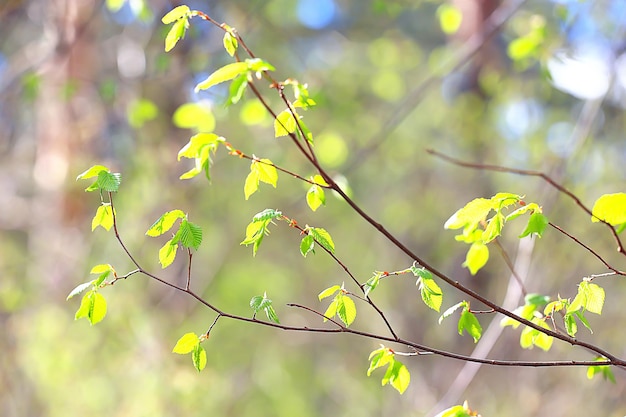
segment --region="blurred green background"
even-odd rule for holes
[[[267,292],[284,324],[321,326],[316,316],[284,306],[291,301],[322,310],[316,294],[332,285],[351,281],[322,251],[305,259],[298,252],[299,235],[283,224],[273,228],[256,257],[240,243],[252,215],[268,207],[277,208],[300,223],[328,229],[335,242],[338,256],[363,283],[376,270],[399,270],[412,263],[332,194],[325,207],[312,214],[305,202],[306,185],[281,173],[277,190],[267,185],[245,202],[242,186],[250,164],[217,151],[211,184],[201,177],[185,182],[177,178],[192,166],[175,158],[195,129],[183,129],[173,115],[184,103],[195,103],[206,112],[201,131],[213,130],[245,153],[257,155],[304,176],[315,174],[286,139],[274,139],[271,120],[251,97],[225,110],[226,85],[195,95],[193,86],[231,59],[223,50],[220,31],[197,19],[172,53],[162,51],[166,29],[159,19],[179,2],[136,0],[4,0],[0,5],[0,408],[1,416],[330,416],[430,415],[467,399],[483,415],[624,415],[625,373],[616,368],[616,384],[586,378],[584,368],[481,368],[473,380],[461,363],[434,356],[404,357],[413,379],[405,395],[379,385],[383,370],[366,377],[368,353],[380,346],[374,341],[349,336],[294,333],[221,319],[206,343],[208,367],[198,375],[188,358],[170,353],[177,339],[186,332],[204,333],[216,315],[190,298],[137,274],[103,291],[110,307],[106,319],[94,327],[73,319],[79,300],[64,301],[71,289],[87,280],[92,265],[110,262],[120,274],[134,268],[110,232],[89,230],[100,197],[82,192],[88,184],[73,179],[92,164],[105,164],[124,177],[115,200],[121,236],[142,266],[181,286],[187,273],[183,255],[162,272],[156,254],[166,239],[145,238],[144,232],[163,212],[179,207],[204,229],[204,242],[194,258],[192,287],[209,301],[231,313],[250,315],[249,298]],[[588,206],[603,193],[625,191],[626,153],[624,107],[626,103],[626,5],[621,0],[553,1],[315,0],[216,0],[185,3],[237,28],[253,52],[276,66],[275,78],[305,81],[319,106],[305,113],[321,163],[337,177],[343,176],[355,201],[417,253],[444,272],[495,301],[502,302],[511,278],[505,262],[494,247],[489,265],[473,278],[461,266],[467,249],[442,227],[447,218],[471,199],[507,190],[543,205],[545,214],[622,270],[626,267],[606,229],[596,224],[570,200],[536,178],[458,168],[425,153],[430,148],[469,161],[545,171],[570,189]],[[516,239],[524,225],[511,225],[500,244],[521,271],[528,291],[572,298],[583,276],[606,271],[598,259],[552,229],[538,242]],[[475,346],[470,337],[457,335],[453,318],[437,326],[438,315],[422,304],[412,278],[401,276],[384,281],[373,295],[403,338],[468,355]],[[625,357],[621,301],[626,295],[621,278],[599,280],[608,295],[602,317],[589,317],[594,335],[582,329],[578,336]],[[489,358],[534,360],[593,359],[588,353],[557,342],[551,352],[519,349],[519,331],[507,329],[494,342]],[[519,7],[498,33],[465,67],[449,72],[466,46],[514,7]],[[357,329],[387,334],[383,322],[362,303],[358,303]],[[464,298],[445,286],[444,309]],[[459,374],[468,387],[445,396]],[[282,110],[273,90],[260,88],[278,111]],[[482,315],[483,329],[501,317]],[[459,12],[462,26],[453,33]]]

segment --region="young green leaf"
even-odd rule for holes
[[[101,321],[106,316],[107,306],[105,298],[95,290],[91,290],[84,295],[81,301],[81,304],[75,315],[75,319],[79,319],[84,317],[87,318],[91,325],[93,325]]]
[[[609,381],[615,384],[616,381],[610,366],[606,365],[597,365],[588,367],[587,372],[587,378],[592,379],[595,375],[600,374],[604,379]],[[600,362],[605,362],[607,358],[599,357],[594,360]]]
[[[175,259],[178,246],[178,237],[176,234],[172,239],[168,240],[161,248],[159,251],[159,261],[163,269],[164,269],[173,263],[174,259]]]
[[[410,374],[408,370],[405,365],[398,361],[394,358],[393,363],[389,365],[385,374],[381,382],[383,386],[389,383],[402,395],[408,387],[410,383]]]
[[[247,72],[249,68],[247,62],[234,62],[226,65],[218,69],[214,72],[205,80],[198,84],[195,88],[195,92],[208,89],[213,86],[233,79],[238,76]]]
[[[233,79],[229,88],[229,95],[227,100],[226,105],[227,106],[238,103],[241,99],[248,85],[248,79],[247,74],[242,74]]]
[[[113,173],[106,171],[100,171],[98,174],[97,187],[102,190],[108,192],[117,192],[121,183],[121,174],[117,173]]]
[[[598,198],[594,204],[592,211],[592,222],[597,222],[602,220],[614,226],[621,225],[626,223],[626,193],[617,193],[613,194],[605,194]]]
[[[77,176],[76,180],[83,179],[87,179],[95,177],[97,177],[101,171],[109,172],[108,168],[102,165],[94,165],[82,173]]]
[[[188,248],[198,249],[202,241],[202,235],[203,237],[202,229],[197,225],[185,219],[184,218],[181,222],[180,228],[178,233],[180,238],[179,240],[182,246]]]
[[[223,40],[223,45],[228,54],[232,57],[235,53],[238,47],[238,41],[231,31],[227,31],[224,35]]]
[[[272,162],[268,159],[255,160],[251,161],[250,172],[245,180],[244,189],[244,194],[246,200],[258,190],[259,182],[261,181],[269,184],[276,188],[278,178],[278,174],[276,169]]]
[[[324,190],[319,185],[315,184],[308,189],[306,196],[306,200],[308,205],[312,211],[316,211],[321,205],[325,205],[326,202]]]
[[[108,231],[110,230],[114,223],[113,211],[109,203],[102,203],[102,205],[98,207],[96,214],[92,220],[92,231],[99,226],[103,228]]]
[[[189,24],[187,18],[181,18],[174,23],[166,36],[165,43],[165,52],[168,52],[172,50],[180,39],[184,37]]]
[[[332,301],[324,313],[324,322],[325,322],[330,318],[334,317],[337,313],[337,311],[339,307],[339,303],[340,295],[338,294]]]
[[[439,312],[442,304],[443,298],[442,292],[440,288],[432,277],[429,271],[424,270],[430,277],[425,275],[421,276],[417,279],[416,284],[420,291],[423,302],[430,308],[438,312]]]
[[[489,251],[488,247],[484,244],[479,242],[474,242],[470,247],[467,253],[465,263],[464,261],[463,266],[467,267],[472,275],[474,275],[487,263],[489,256]]]
[[[483,243],[487,244],[499,236],[500,236],[502,229],[504,225],[504,217],[501,212],[497,212],[490,220],[489,218],[488,224],[482,236]]]
[[[274,121],[274,125],[275,135],[276,138],[289,135],[291,133],[295,132],[297,128],[297,124],[291,111],[287,109],[278,114]],[[295,115],[299,118],[297,114]]]
[[[460,335],[463,335],[463,331],[466,331],[473,338],[475,343],[479,340],[482,334],[482,328],[479,322],[473,313],[470,312],[468,307],[465,307],[462,312],[458,324],[458,331]]]
[[[454,314],[454,312],[460,308],[464,308],[468,305],[466,301],[462,301],[448,308],[440,317],[438,321],[439,324],[441,324],[443,320]]]
[[[192,352],[192,361],[195,368],[200,373],[205,367],[207,363],[207,357],[205,349],[198,343],[194,348]]]
[[[455,229],[464,228],[470,231],[475,229],[479,223],[485,220],[490,211],[494,208],[491,199],[478,198],[471,201],[452,215],[444,224],[444,229]]]
[[[304,258],[305,257],[306,257],[308,253],[313,252],[314,254],[314,242],[315,242],[312,236],[307,234],[302,239],[300,245],[300,252]]]
[[[191,332],[185,334],[180,338],[178,340],[172,352],[179,354],[187,354],[193,351],[195,347],[200,344],[200,339],[195,333]]]
[[[348,327],[352,324],[356,317],[356,307],[354,301],[348,296],[340,293],[335,297],[339,297],[337,308],[337,315],[344,324]]]
[[[269,221],[282,217],[282,212],[278,210],[272,209],[266,209],[258,213],[253,216],[253,222],[264,222]]]
[[[318,296],[318,298],[320,301],[335,294],[335,293],[341,289],[342,288],[338,285],[334,285],[334,286],[328,288],[322,291]]]
[[[176,7],[161,18],[163,24],[169,24],[189,15],[191,11],[187,5],[181,5]]]
[[[224,138],[212,133],[198,133],[190,138],[189,142],[178,152],[178,162],[183,157],[191,159],[200,157],[204,148],[208,147],[210,151],[215,152],[219,144],[224,142]]]
[[[71,298],[87,289],[87,288],[92,287],[96,280],[91,280],[93,281],[86,282],[79,285],[73,289],[67,297],[66,300],[68,300]]]
[[[604,289],[597,285],[585,280],[579,284],[577,295],[567,309],[567,313],[571,313],[581,309],[600,315],[603,307],[605,296]]]
[[[367,376],[370,376],[372,372],[376,369],[384,366],[390,363],[394,360],[394,354],[389,348],[385,348],[382,344],[381,347],[371,352],[369,356],[370,364],[367,372]]]
[[[334,254],[335,252],[335,248],[334,243],[329,233],[325,229],[321,228],[313,228],[307,227],[305,230],[311,235],[312,235],[316,242],[331,253]]]
[[[380,280],[384,273],[379,271],[375,271],[373,276],[364,284],[363,288],[365,297],[367,297],[370,292],[376,289],[376,288],[379,284]]]
[[[171,229],[175,222],[179,219],[183,219],[186,217],[185,213],[181,210],[175,209],[165,213],[154,222],[151,226],[146,233],[147,236],[155,237],[161,235]]]
[[[387,369],[381,381],[383,386],[389,383],[402,394],[406,389],[410,382],[410,374],[407,368],[399,361],[395,360],[395,356],[392,350],[381,345],[382,347],[370,353],[369,357],[370,363],[367,373],[369,377],[373,371],[386,365],[387,365]]]
[[[547,218],[543,214],[538,212],[534,212],[529,218],[527,225],[525,229],[519,237],[520,238],[535,234],[539,237],[541,237],[547,226],[549,222]]]

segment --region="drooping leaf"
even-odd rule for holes
[[[163,269],[167,267],[172,264],[175,259],[178,246],[178,236],[174,236],[173,238],[169,240],[163,245],[159,251],[159,261]]]
[[[463,335],[463,331],[465,331],[473,338],[475,343],[479,340],[482,334],[482,328],[478,320],[472,312],[470,312],[468,308],[464,308],[461,314],[458,324],[458,331],[460,335]]]
[[[315,184],[308,189],[306,196],[306,200],[308,205],[312,211],[316,211],[321,205],[325,205],[326,200],[324,190],[319,185]]]
[[[258,189],[259,183],[259,176],[258,172],[251,171],[246,178],[244,185],[244,196],[247,201],[251,195],[255,193]]]
[[[292,113],[287,109],[278,114],[274,122],[274,129],[276,138],[286,136],[291,133],[295,132],[297,128],[297,124]]]
[[[186,217],[185,213],[182,210],[176,209],[165,213],[154,222],[151,226],[146,233],[147,236],[155,237],[161,235],[171,229],[174,224],[178,219],[182,219]]]
[[[408,387],[410,383],[410,374],[408,370],[405,365],[398,361],[394,357],[393,363],[389,365],[385,374],[382,380],[382,384],[383,386],[389,383],[402,395]]]
[[[178,152],[178,161],[183,157],[191,159],[200,157],[202,151],[206,146],[211,151],[215,152],[219,144],[224,142],[224,138],[220,137],[213,133],[198,133],[190,138],[189,142]]]
[[[94,217],[92,220],[92,231],[99,226],[103,228],[108,231],[110,230],[114,223],[113,211],[109,203],[102,203],[98,208]]]
[[[501,212],[497,212],[490,220],[489,218],[488,224],[485,230],[482,235],[483,243],[487,244],[499,236],[500,236],[502,229],[504,225],[504,217]]]
[[[441,289],[437,284],[428,271],[424,270],[431,276],[420,276],[415,284],[418,285],[423,302],[430,308],[438,312],[439,312],[442,304],[443,299],[443,295]]]
[[[337,315],[344,324],[348,327],[352,324],[356,317],[356,307],[354,301],[348,296],[340,293],[341,295],[340,299],[337,306]]]
[[[238,103],[241,99],[248,85],[248,79],[247,74],[241,74],[234,79],[231,84],[229,88],[229,95],[226,104],[227,106]]]
[[[91,290],[84,295],[81,301],[81,305],[75,315],[75,319],[79,319],[84,317],[87,318],[91,325],[97,324],[99,322],[106,316],[107,308],[107,304],[105,299],[101,294],[94,290]]]
[[[386,348],[382,345],[380,346],[382,347],[371,352],[369,356],[370,364],[367,372],[367,376],[370,376],[373,371],[388,364],[392,362],[394,358],[394,354],[392,353],[390,349]]]
[[[525,229],[519,237],[522,238],[531,235],[536,235],[539,237],[541,237],[547,226],[549,222],[547,218],[543,214],[538,212],[534,212],[529,218],[527,225]]]
[[[307,234],[302,239],[300,245],[300,252],[304,258],[305,257],[306,257],[308,253],[313,252],[314,252],[314,244],[315,242],[312,236]]]
[[[367,297],[371,291],[375,290],[379,284],[380,280],[380,279],[383,275],[383,273],[379,271],[375,271],[373,276],[364,284],[363,288],[365,297]]]
[[[479,242],[474,242],[470,247],[467,253],[465,263],[464,261],[463,266],[467,267],[472,275],[474,275],[487,263],[489,256],[489,251],[488,247],[484,244]]]
[[[228,31],[224,33],[223,41],[223,45],[228,54],[232,57],[235,53],[238,47],[238,41],[236,37],[229,31]]]
[[[187,354],[193,351],[196,346],[199,345],[200,341],[199,336],[192,332],[189,332],[180,337],[177,342],[172,352],[179,354]]]
[[[248,63],[244,62],[234,62],[226,65],[218,69],[214,72],[205,80],[198,84],[195,88],[195,92],[208,89],[213,86],[233,79],[241,74],[248,72]]]
[[[253,161],[251,169],[258,171],[259,177],[258,175],[259,180],[266,183],[271,185],[275,188],[277,187],[278,173],[276,168],[273,164],[270,159],[262,159],[258,161]]]
[[[188,27],[188,19],[182,18],[174,22],[174,23],[166,36],[165,43],[165,52],[169,52],[175,47],[179,40],[185,36],[186,31]]]
[[[200,373],[205,367],[207,363],[207,357],[205,349],[198,343],[194,348],[192,352],[192,361],[195,368]]]
[[[325,322],[330,318],[334,317],[336,315],[339,305],[339,296],[338,294],[332,301],[324,313],[324,322]]]

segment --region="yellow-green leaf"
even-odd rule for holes
[[[108,168],[102,165],[94,165],[82,173],[77,176],[76,180],[82,179],[86,179],[99,176],[100,171],[110,172]]]
[[[318,299],[321,301],[323,299],[333,295],[334,294],[342,288],[338,285],[334,285],[334,286],[328,288],[324,290],[318,295]]]
[[[465,263],[464,261],[463,266],[467,267],[470,271],[473,276],[487,263],[489,256],[489,251],[488,247],[484,244],[479,242],[474,242],[470,247],[467,253]]]
[[[109,231],[113,225],[114,221],[113,220],[113,212],[111,208],[111,205],[107,203],[103,203],[102,205],[98,207],[96,214],[92,220],[92,231],[99,226],[103,227],[105,230]]]
[[[245,199],[248,200],[248,198],[258,190],[259,180],[259,175],[258,171],[252,170],[246,178],[244,185],[244,191]]]
[[[92,290],[85,294],[81,301],[81,305],[75,315],[75,319],[83,318],[84,317],[88,319],[91,325],[93,325],[101,321],[106,316],[107,306],[105,298],[96,291]]]
[[[274,122],[275,137],[279,137],[286,136],[291,133],[295,132],[297,128],[297,124],[292,114],[289,110],[285,110],[278,114]]]
[[[199,345],[200,341],[199,337],[193,332],[189,332],[180,337],[176,343],[175,347],[173,349],[172,353],[182,354],[186,354],[192,352],[197,345]]]
[[[348,327],[352,324],[356,317],[356,307],[354,302],[351,298],[346,295],[341,294],[340,300],[339,300],[337,308],[337,314],[341,321]]]
[[[325,205],[325,194],[323,188],[316,184],[314,184],[308,189],[306,196],[306,200],[308,205],[312,211],[316,211],[321,205]]]
[[[239,75],[248,71],[248,63],[244,62],[236,62],[234,63],[228,64],[218,69],[214,72],[205,80],[200,83],[195,87],[195,91],[205,90],[213,86],[233,79]]]
[[[180,39],[180,38],[184,37],[187,27],[188,23],[186,19],[180,19],[175,22],[170,29],[166,37],[165,42],[165,52],[168,52],[174,48],[177,43]]]
[[[259,175],[259,180],[268,184],[271,184],[275,189],[277,185],[278,175],[277,170],[273,164],[270,159],[262,159],[259,161],[253,161],[252,164],[251,169],[256,170]]]
[[[190,11],[189,7],[185,5],[181,5],[176,7],[169,12],[163,16],[162,21],[163,24],[169,24],[178,20],[188,15]]]
[[[223,43],[224,47],[228,54],[232,57],[235,53],[238,47],[238,41],[236,37],[230,32],[226,32],[224,35],[223,39]]]
[[[159,261],[163,269],[167,267],[172,264],[176,256],[178,246],[178,242],[172,238],[163,245],[159,251]]]
[[[205,367],[207,362],[207,357],[205,349],[199,344],[193,349],[192,356],[192,361],[195,367],[198,372],[202,371]]]
[[[490,199],[478,198],[471,201],[452,215],[444,224],[444,229],[451,229],[468,228],[472,230],[475,229],[480,222],[485,220],[490,211],[493,209],[493,203]]]
[[[617,193],[613,194],[606,194],[597,199],[592,210],[592,222],[597,222],[602,220],[614,226],[626,223],[626,193]]]
[[[410,383],[410,374],[408,370],[405,365],[395,359],[392,369],[390,365],[390,367],[392,370],[389,381],[394,388],[402,395],[408,387]]]
[[[146,233],[147,236],[155,237],[161,235],[171,229],[175,222],[179,219],[185,218],[186,216],[184,212],[180,210],[176,209],[165,213],[158,219],[153,223]]]

